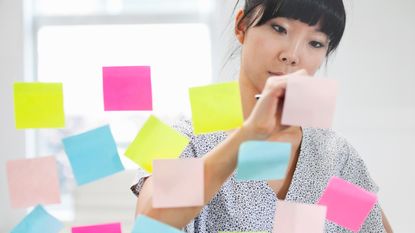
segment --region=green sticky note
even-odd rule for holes
[[[63,128],[65,125],[65,121],[63,103],[63,88],[61,83],[14,83],[14,97],[15,117],[16,127],[17,129],[36,128]]]
[[[132,143],[130,144],[125,153],[126,156],[148,172],[152,174],[152,161],[155,159],[171,159],[178,158],[189,142],[188,138],[166,124],[162,122],[154,116],[150,116]]]
[[[224,131],[239,128],[243,123],[243,116],[239,85],[239,82],[228,82],[230,83],[225,83],[210,85],[209,86],[195,87],[189,89],[189,93],[191,105],[193,126],[195,134],[211,133],[217,131]]]

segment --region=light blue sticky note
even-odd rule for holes
[[[263,180],[276,180],[283,179],[286,173],[291,152],[291,144],[289,143],[261,141],[247,141],[240,145],[236,173],[236,179],[240,181],[254,180],[258,181]]]
[[[60,221],[48,213],[42,206],[38,205],[17,225],[12,229],[11,233],[58,233],[64,226]]]
[[[108,125],[102,127],[77,135],[63,139],[64,148],[70,162],[76,180],[79,185],[81,185],[103,178],[124,170],[124,168],[120,160],[115,142],[110,129]]]
[[[155,220],[144,215],[139,215],[141,216],[138,216],[135,222],[134,229],[133,227],[132,233],[183,233],[183,231],[181,231],[175,228]]]

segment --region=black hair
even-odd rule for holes
[[[239,27],[242,22],[247,22],[247,28],[254,26],[260,26],[264,24],[269,20],[278,17],[283,17],[298,20],[311,26],[319,25],[319,29],[328,36],[329,42],[327,56],[337,48],[344,33],[346,21],[346,12],[343,4],[343,0],[245,0],[244,13],[243,18],[239,21],[237,26]],[[235,10],[240,0],[238,0],[234,9]]]

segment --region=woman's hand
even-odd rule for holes
[[[244,123],[243,128],[251,132],[258,140],[262,140],[266,139],[271,136],[272,133],[276,131],[280,131],[284,129],[280,122],[281,120],[282,108],[288,79],[297,76],[307,75],[306,70],[301,70],[287,75],[281,76],[272,76],[267,79],[265,86],[263,90],[260,98],[257,102],[249,117]]]

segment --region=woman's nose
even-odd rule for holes
[[[299,64],[299,53],[301,49],[301,44],[300,40],[298,40],[294,41],[290,42],[292,43],[286,44],[286,47],[280,51],[279,58],[280,62],[281,62],[288,65],[294,66]]]
[[[299,63],[299,59],[297,54],[293,51],[289,52],[290,51],[284,51],[286,52],[281,52],[279,56],[279,60],[283,63],[285,64],[294,66],[298,64]]]

